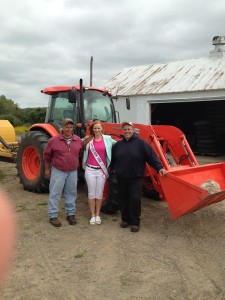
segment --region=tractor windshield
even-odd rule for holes
[[[114,115],[112,102],[110,97],[106,95],[105,96],[102,92],[95,90],[86,90],[83,95],[84,101],[84,116],[85,122],[87,122],[91,120],[98,119],[105,122],[114,122]]]
[[[84,108],[84,114],[83,118],[86,123],[95,119],[98,119],[104,122],[115,122],[115,113],[113,104],[112,100],[108,94],[105,95],[102,91],[91,89],[89,90],[85,90],[83,94]],[[52,122],[59,126],[60,126],[62,118],[70,118],[76,123],[80,123],[81,121],[80,96],[78,90],[77,99],[75,103],[69,102],[68,95],[68,91],[64,91],[62,92],[57,92],[50,96],[48,108],[46,116],[46,122]]]

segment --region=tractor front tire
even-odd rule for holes
[[[33,192],[40,193],[44,193],[49,191],[49,180],[45,178],[45,168],[44,161],[43,152],[50,137],[44,133],[40,131],[30,131],[23,136],[19,145],[17,156],[17,168],[18,174],[20,181],[23,185],[24,189]]]
[[[154,188],[150,177],[144,177],[143,182],[143,190],[142,188],[143,195],[147,197],[148,198],[155,200],[161,200],[159,194]]]
[[[102,212],[106,214],[112,214],[116,213],[119,209],[118,196],[118,185],[116,177],[114,174],[110,174],[109,178],[108,179],[108,193],[106,198],[103,202],[102,204],[101,211]]]

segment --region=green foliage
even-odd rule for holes
[[[15,126],[15,128],[14,128],[17,135],[20,135],[25,133],[29,131],[29,126]]]
[[[13,113],[17,108],[18,110],[18,107],[12,100],[8,99],[3,95],[1,96],[0,97],[0,110],[1,114],[8,114]]]
[[[48,204],[48,202],[39,202],[41,203],[37,203],[37,205],[42,206],[47,206]]]
[[[0,120],[9,120],[12,125],[15,126],[21,126],[23,124],[21,119],[17,118],[15,115],[8,113],[10,114],[0,114]]]
[[[25,122],[31,124],[38,123],[44,123],[45,119],[46,112],[46,108],[42,108],[38,107],[39,108],[32,108],[24,109],[24,113],[27,117],[27,122]]]
[[[44,123],[45,119],[46,112],[46,108],[27,108],[23,109],[19,108],[19,106],[10,99],[8,99],[7,99],[4,95],[0,96],[0,120],[9,120],[15,128],[15,126],[20,126],[25,125],[29,126],[36,123]]]
[[[85,252],[83,251],[81,251],[74,256],[76,258],[82,258],[84,256]]]

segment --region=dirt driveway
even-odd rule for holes
[[[60,228],[54,228],[47,221],[47,194],[34,194],[23,190],[16,174],[15,163],[0,162],[0,172],[6,174],[5,178],[1,179],[0,184],[8,193],[16,209],[18,221],[19,233],[16,250],[16,256],[10,270],[7,282],[0,294],[0,299],[21,299],[44,300],[50,299],[93,300],[110,299],[114,300],[169,299],[200,299],[204,300],[225,299],[225,202],[221,202],[181,218],[176,221],[172,220],[166,203],[152,200],[143,197],[141,228],[140,233],[131,233],[129,229],[121,229],[119,225],[120,221],[119,214],[111,216],[102,215],[103,222],[101,226],[92,226],[88,225],[89,215],[85,189],[80,190],[77,202],[77,217],[78,223],[75,227],[67,224],[62,206],[59,217],[64,225]]]

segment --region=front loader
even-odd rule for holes
[[[167,175],[162,177],[151,167],[147,164],[144,179],[144,191],[149,195],[157,196],[167,202],[171,215],[174,220],[184,215],[225,199],[225,163],[217,163],[200,166],[194,155],[183,132],[174,126],[161,125],[157,126],[138,124],[134,124],[136,133],[148,143],[155,151],[164,168],[168,171]],[[115,124],[105,124],[104,129],[110,134],[120,135],[122,132],[121,128]],[[109,198],[103,203],[103,211],[105,206],[110,210]],[[115,201],[111,205],[115,208]]]
[[[225,199],[225,163],[220,163],[200,166],[195,157],[189,145],[183,132],[176,127],[163,125],[157,126],[138,124],[134,124],[136,133],[148,143],[153,148],[157,155],[163,166],[169,172],[166,176],[160,177],[154,169],[147,165],[145,171],[143,192],[153,197],[158,197],[167,202],[173,219],[177,219],[181,216]],[[74,132],[82,138],[89,133],[88,127],[94,119],[98,119],[104,122],[104,126],[105,134],[111,135],[115,140],[119,140],[122,136],[122,129],[120,123],[116,123],[116,114],[113,102],[113,97],[107,90],[91,87],[85,87],[80,79],[80,84],[72,86],[63,86],[46,88],[42,92],[50,96],[45,123],[37,124],[32,125],[29,131],[22,137],[17,154],[17,168],[19,177],[24,189],[33,192],[48,192],[49,180],[44,177],[44,166],[43,151],[50,137],[57,135],[60,131],[60,126],[62,118],[71,118],[78,127],[74,126]],[[105,186],[104,197],[102,207],[102,211],[106,213],[113,213],[119,210],[117,196],[117,182],[115,176],[111,176]]]

